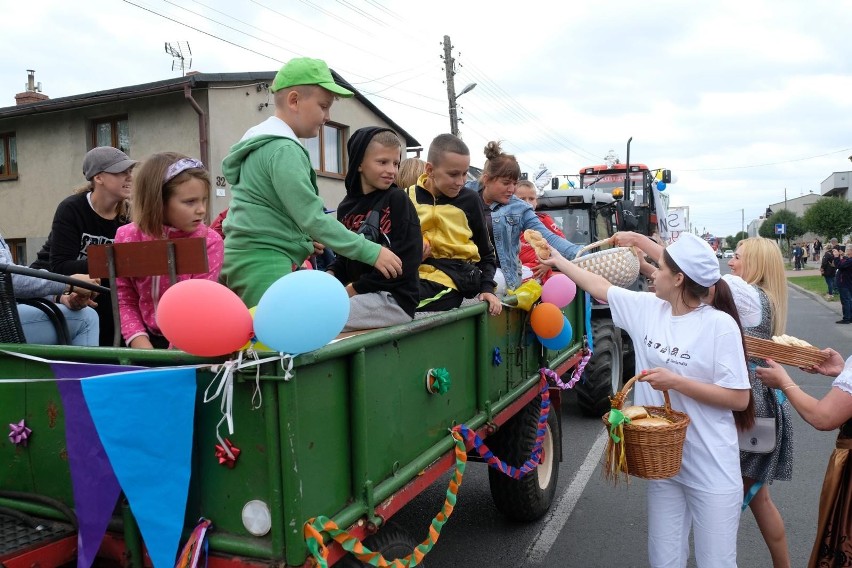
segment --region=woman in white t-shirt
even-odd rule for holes
[[[672,478],[648,481],[648,553],[650,566],[685,567],[689,554],[689,532],[694,532],[695,556],[699,567],[736,567],[736,547],[742,497],[737,427],[746,428],[754,421],[742,334],[730,289],[721,278],[715,253],[706,242],[690,234],[683,234],[679,240],[665,249],[659,257],[659,267],[654,273],[655,293],[634,292],[613,286],[603,278],[581,269],[551,249],[551,258],[542,261],[557,268],[596,298],[609,302],[614,323],[629,333],[634,343],[637,369],[643,370],[634,390],[635,405],[664,405],[662,390],[669,390],[672,408],[686,413],[692,419],[686,435],[680,472]],[[712,286],[716,287],[712,304],[702,303]]]

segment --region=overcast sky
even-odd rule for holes
[[[190,42],[193,71],[218,72],[275,70],[293,56],[321,57],[426,147],[434,135],[450,131],[441,44],[444,35],[451,36],[456,60],[456,91],[475,81],[477,88],[459,98],[462,136],[471,148],[474,165],[482,165],[482,148],[489,139],[504,140],[504,149],[517,155],[523,170],[532,173],[543,163],[554,173],[576,174],[581,167],[599,163],[611,148],[624,160],[627,139],[632,136],[631,161],[672,169],[679,181],[667,188],[673,205],[689,205],[693,226],[723,236],[735,233],[772,203],[814,191],[831,172],[852,170],[852,74],[852,3],[846,0],[677,2],[669,1],[554,2],[343,0],[106,0],[7,2],[3,5],[4,47],[0,68],[0,106],[11,106],[26,81],[26,69],[34,69],[46,95],[59,97],[176,77],[163,43]]]

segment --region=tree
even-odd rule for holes
[[[820,199],[808,208],[803,217],[803,224],[807,230],[828,239],[837,238],[841,241],[843,236],[852,232],[852,203],[842,198],[829,197]]]
[[[803,235],[806,231],[800,218],[797,214],[786,209],[781,209],[768,217],[760,226],[758,233],[762,237],[774,239],[780,239],[781,235],[775,235],[775,224],[782,224],[786,225],[786,234],[782,236],[787,246],[784,250],[790,250],[790,241],[794,240]]]
[[[729,249],[737,250],[736,249],[740,241],[748,238],[748,234],[744,231],[740,231],[734,236],[728,236],[725,238]]]

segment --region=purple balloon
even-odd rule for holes
[[[563,274],[555,274],[545,282],[542,288],[542,301],[552,303],[561,309],[571,303],[575,297],[577,289],[576,285],[570,278]]]

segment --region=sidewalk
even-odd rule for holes
[[[803,288],[788,281],[788,285],[798,291],[830,309],[842,317],[842,308],[839,302],[827,302],[822,295]],[[784,273],[787,278],[799,276],[820,276],[819,268],[806,268],[808,269],[797,270],[788,270]]]

